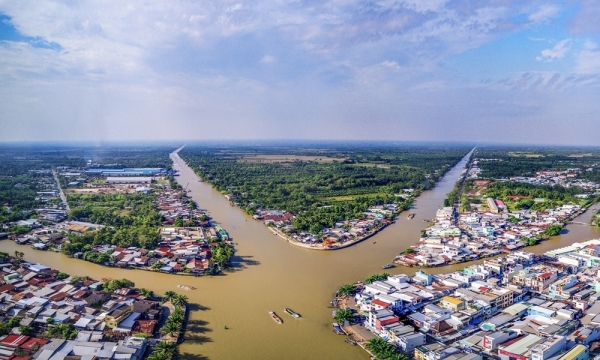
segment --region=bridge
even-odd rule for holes
[[[569,225],[573,224],[574,225],[589,225],[588,223],[576,221],[572,221],[568,222]]]

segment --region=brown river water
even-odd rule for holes
[[[104,267],[51,252],[36,251],[27,246],[20,246],[9,240],[0,241],[0,250],[12,253],[16,250],[24,251],[26,260],[42,263],[73,275],[87,275],[93,278],[127,278],[135,282],[136,286],[150,289],[160,294],[172,290],[187,295],[191,303],[198,304],[192,312],[185,339],[180,348],[184,359],[369,359],[368,355],[359,347],[348,346],[341,337],[332,332],[331,310],[328,305],[339,285],[365,279],[369,275],[382,272],[381,266],[392,261],[395,255],[417,241],[421,230],[426,226],[422,219],[431,219],[458,178],[467,161],[466,157],[444,176],[434,189],[423,193],[414,204],[415,219],[408,220],[404,212],[398,217],[397,222],[370,239],[349,248],[335,251],[318,251],[296,247],[271,233],[261,222],[253,220],[238,208],[234,207],[208,184],[199,181],[191,169],[184,164],[178,156],[173,156],[176,168],[180,170],[179,183],[191,190],[190,195],[203,208],[208,209],[211,216],[225,228],[236,243],[237,252],[234,261],[234,270],[222,276],[196,278],[133,270],[124,270]],[[570,225],[563,234],[528,250],[538,253],[576,242],[600,237],[600,231],[589,226]],[[450,272],[460,269],[464,264],[428,269],[432,273]],[[395,267],[386,272],[414,274],[415,268]],[[268,311],[276,311],[285,322],[281,325],[276,324],[268,315]],[[303,316],[296,320],[284,313],[283,307],[290,307]],[[177,283],[197,287],[192,291],[183,291],[177,288]],[[589,211],[579,217],[578,221],[587,222],[593,213]]]

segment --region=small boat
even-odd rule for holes
[[[343,335],[345,334],[343,330],[339,324],[337,323],[333,323],[333,328],[335,333],[339,335]]]
[[[176,286],[179,288],[185,290],[195,290],[196,288],[191,286],[183,285],[180,284]]]
[[[409,220],[414,218],[415,214],[416,213],[409,213],[407,217]]]
[[[374,241],[373,244],[376,244],[376,241]]]
[[[300,314],[299,314],[295,312],[292,309],[288,308],[284,308],[285,312],[292,316],[296,318],[300,318],[301,317]]]
[[[383,264],[382,269],[386,269],[393,268],[394,266],[394,264],[389,263],[384,265]]]
[[[283,322],[279,316],[273,312],[271,311],[269,311],[269,314],[273,320],[279,324],[282,324]]]
[[[345,342],[349,344],[350,345],[355,346],[357,345],[356,341],[353,340],[349,338],[345,338]]]

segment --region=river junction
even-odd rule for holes
[[[178,182],[192,191],[188,194],[202,207],[209,210],[211,216],[225,227],[237,245],[232,270],[223,276],[209,277],[176,277],[166,274],[104,267],[68,257],[58,253],[37,251],[7,240],[0,241],[0,250],[12,253],[16,250],[24,252],[26,260],[42,263],[73,275],[87,275],[93,278],[129,278],[137,285],[161,293],[170,290],[178,291],[177,284],[183,282],[197,290],[184,292],[189,298],[192,311],[184,342],[180,348],[184,359],[368,359],[368,355],[358,347],[349,346],[331,330],[331,309],[327,307],[339,285],[363,280],[370,275],[381,272],[381,266],[391,261],[398,252],[415,243],[424,227],[423,219],[431,219],[458,178],[468,159],[464,158],[442,178],[435,188],[420,195],[411,209],[416,215],[411,221],[402,215],[392,224],[371,239],[348,248],[335,251],[313,251],[294,246],[275,235],[266,227],[230,204],[223,196],[209,185],[200,181],[189,167],[177,156],[173,155],[174,167],[180,171]],[[589,226],[569,225],[562,234],[527,250],[538,254],[577,242],[600,237],[600,230]],[[303,314],[301,319],[283,316],[283,325],[276,324],[268,315],[268,311],[275,311],[281,314],[286,306]],[[432,273],[451,272],[463,268],[465,264],[427,269]],[[402,273],[413,275],[417,268],[396,267],[385,271],[393,274]],[[590,220],[594,211],[589,211],[573,220],[586,223]]]

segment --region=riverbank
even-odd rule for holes
[[[436,187],[439,181],[454,168],[445,166],[428,175],[428,187],[433,180],[433,183],[430,188],[420,190],[416,189],[402,189],[399,194],[390,195],[380,194],[388,197],[384,205],[373,205],[364,212],[365,216],[349,220],[342,219],[318,230],[315,223],[307,224],[301,221],[304,211],[299,211],[300,215],[280,210],[267,210],[258,204],[259,200],[249,203],[244,191],[238,190],[233,186],[229,186],[220,183],[215,175],[204,171],[205,167],[198,165],[198,158],[191,157],[186,159],[196,166],[192,169],[197,179],[204,176],[206,181],[212,188],[221,192],[231,206],[243,208],[244,212],[251,215],[253,219],[262,221],[266,225],[274,224],[278,229],[275,233],[293,245],[312,250],[333,250],[345,248],[361,242],[379,232],[387,224],[376,231],[365,234],[365,228],[370,229],[374,227],[370,224],[366,227],[354,227],[356,223],[364,221],[378,221],[382,219],[393,219],[401,213],[410,208],[422,191],[427,191]],[[187,165],[186,161],[179,155],[178,149],[171,154],[171,158],[182,165]],[[325,204],[317,208],[321,210],[342,204],[325,202]],[[473,152],[473,148],[467,153],[456,163],[461,163],[467,160]]]
[[[312,244],[308,244],[302,243],[292,238],[278,229],[273,227],[269,227],[269,229],[273,234],[278,236],[285,240],[292,245],[307,249],[314,250],[326,251],[343,249],[349,247],[366,240],[376,235],[388,226],[386,223],[385,225],[366,235],[351,241],[347,241],[343,243],[334,243],[326,247],[321,244],[323,243]]]

